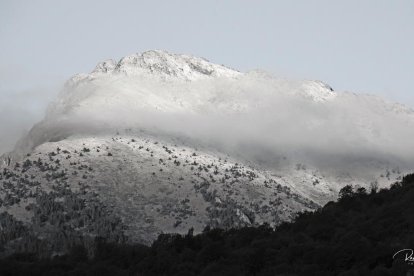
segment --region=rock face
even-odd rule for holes
[[[319,81],[295,81],[279,79],[262,72],[242,73],[192,56],[172,54],[164,51],[149,51],[125,57],[118,62],[110,60],[101,63],[89,74],[76,75],[67,82],[59,97],[51,104],[44,120],[35,125],[27,136],[20,141],[14,152],[2,157],[0,176],[0,247],[2,254],[19,251],[37,252],[46,255],[63,253],[76,244],[84,244],[89,249],[97,237],[116,242],[137,242],[150,243],[161,232],[187,233],[192,227],[197,234],[207,226],[225,228],[257,225],[268,223],[273,226],[292,219],[297,212],[313,210],[335,198],[340,188],[346,184],[386,186],[398,179],[414,165],[413,141],[414,116],[411,110],[375,97],[336,92],[329,86]]]

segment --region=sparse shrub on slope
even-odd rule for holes
[[[203,233],[194,236],[192,230],[183,236],[175,234],[161,234],[151,247],[140,245],[130,245],[115,243],[109,243],[104,239],[96,239],[94,243],[95,257],[88,260],[83,246],[73,247],[68,255],[44,260],[40,260],[31,255],[15,255],[0,261],[0,275],[24,275],[30,271],[32,275],[39,275],[53,268],[57,275],[73,275],[77,274],[94,275],[99,271],[105,271],[114,275],[343,275],[407,275],[413,267],[404,262],[404,257],[393,259],[393,254],[402,248],[414,248],[414,174],[407,176],[387,190],[372,190],[369,194],[364,190],[348,186],[342,190],[338,202],[330,202],[314,213],[308,212],[300,214],[293,223],[284,223],[275,230],[266,225],[255,228],[251,227],[225,230],[207,228]]]

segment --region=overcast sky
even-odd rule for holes
[[[414,108],[414,92],[412,85],[414,74],[414,0],[369,0],[259,1],[228,0],[190,1],[157,0],[145,1],[74,1],[39,1],[0,0],[0,153],[12,147],[15,139],[41,117],[48,102],[54,97],[65,80],[75,73],[91,71],[98,62],[110,58],[118,59],[126,55],[151,49],[162,49],[177,53],[193,54],[239,70],[263,69],[280,76],[286,77],[323,80],[337,90],[381,95]]]

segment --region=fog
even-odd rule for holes
[[[11,150],[19,137],[30,129],[31,125],[42,118],[47,105],[61,88],[49,86],[50,81],[56,82],[76,72],[88,71],[97,61],[152,49],[163,49],[202,56],[244,71],[254,68],[265,68],[272,72],[300,78],[321,78],[341,90],[348,89],[358,92],[369,91],[414,106],[411,92],[413,60],[413,1],[390,1],[379,4],[375,1],[348,1],[341,3],[334,1],[263,1],[259,4],[252,1],[187,1],[181,5],[168,1],[126,1],[120,2],[84,1],[4,1],[0,2],[0,134],[0,153]],[[406,156],[412,153],[405,148],[411,146],[407,127],[413,127],[397,116],[382,117],[375,114],[375,107],[343,97],[346,103],[333,102],[325,106],[300,103],[287,104],[285,99],[266,98],[262,101],[279,101],[265,111],[262,107],[245,118],[215,119],[211,115],[198,118],[206,127],[200,128],[196,123],[190,127],[178,127],[182,122],[196,116],[186,116],[182,120],[177,113],[166,115],[153,122],[161,129],[189,133],[193,138],[197,134],[204,140],[215,140],[224,147],[237,147],[230,141],[237,141],[239,145],[269,145],[263,150],[292,148],[296,151],[327,152],[365,153],[369,151]],[[253,94],[270,88],[255,82],[255,87],[244,88]],[[368,121],[365,134],[358,130],[362,120]],[[160,113],[141,115],[154,121]],[[86,124],[81,120],[70,125]],[[246,102],[251,102],[249,97],[245,97]],[[122,114],[122,109],[114,114]],[[244,121],[249,123],[244,129]]]
[[[17,66],[0,64],[0,155],[13,149],[17,141],[29,131],[33,125],[44,117],[47,105],[56,97],[62,85],[60,78],[53,75],[27,71],[25,66]]]
[[[2,91],[0,94],[0,155],[13,149],[17,141],[25,135],[30,130],[34,123],[38,122],[44,117],[47,105],[57,94],[55,88],[40,88],[36,89],[14,91]]]
[[[335,166],[360,162],[364,163],[387,162],[408,166],[414,165],[414,116],[412,111],[404,106],[388,102],[376,96],[358,95],[347,92],[332,92],[315,82],[291,81],[254,73],[250,73],[237,80],[220,79],[190,82],[163,82],[137,78],[103,78],[64,91],[49,109],[47,119],[34,129],[22,145],[32,147],[46,141],[55,141],[74,134],[95,135],[102,133],[111,134],[130,128],[137,131],[144,130],[158,136],[171,136],[184,138],[199,146],[211,147],[227,153],[273,166],[283,157],[291,157],[320,166]]]

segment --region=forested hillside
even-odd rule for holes
[[[14,255],[0,261],[0,275],[189,275],[411,275],[412,266],[404,260],[406,256],[402,253],[393,258],[394,253],[405,248],[414,248],[414,174],[405,176],[401,182],[393,184],[390,189],[378,190],[374,188],[369,193],[363,188],[347,186],[342,189],[338,202],[330,202],[315,213],[302,213],[291,223],[282,224],[275,230],[265,226],[232,230],[206,229],[202,234],[194,236],[190,230],[187,235],[161,234],[151,247],[140,245],[128,245],[108,243],[101,239],[96,239],[92,256],[82,247],[74,246],[68,255],[45,259],[38,259],[35,255],[24,254]]]

